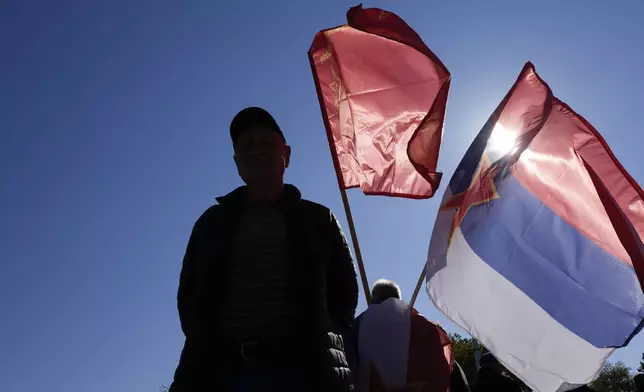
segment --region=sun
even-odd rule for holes
[[[505,128],[502,124],[497,122],[488,140],[487,149],[495,155],[502,157],[508,154],[513,153],[516,148],[517,133],[511,130]]]

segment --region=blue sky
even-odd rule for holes
[[[15,392],[128,392],[157,391],[159,386],[170,382],[183,341],[175,305],[178,276],[187,239],[195,219],[220,195],[240,184],[234,168],[227,127],[233,115],[244,106],[260,105],[274,113],[294,150],[287,180],[299,186],[306,197],[330,206],[346,226],[306,53],[317,30],[344,23],[346,10],[357,3],[345,1],[171,1],[9,0],[0,3],[0,184],[0,309],[0,377],[4,390]],[[408,21],[449,68],[453,77],[439,167],[447,176],[437,198],[427,201],[399,200],[365,196],[355,189],[349,194],[370,282],[383,276],[398,281],[408,299],[424,263],[433,221],[444,185],[476,133],[514,81],[525,61],[531,60],[555,93],[600,129],[618,157],[638,182],[643,183],[641,109],[644,102],[644,45],[644,4],[640,1],[453,1],[395,0],[364,3],[394,11]],[[635,368],[644,348],[642,334],[614,356]],[[458,329],[436,311],[423,291],[416,306],[451,331]]]

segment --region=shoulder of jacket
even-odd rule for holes
[[[222,210],[222,206],[220,204],[216,204],[211,206],[202,213],[195,223],[195,227],[203,225],[213,221],[220,214]]]
[[[306,211],[317,215],[329,217],[331,214],[331,210],[327,207],[321,204],[308,200],[302,199],[301,203],[301,207]]]

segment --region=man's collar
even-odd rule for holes
[[[222,205],[234,204],[239,205],[247,201],[248,191],[247,186],[240,186],[226,195],[222,196],[216,198],[217,202]],[[294,185],[288,184],[284,184],[284,201],[288,204],[295,204],[301,202],[301,193]]]

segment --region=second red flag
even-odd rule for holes
[[[331,150],[341,187],[345,189],[359,186],[365,194],[403,197],[420,199],[432,197],[439,185],[442,174],[436,171],[450,79],[448,70],[423,42],[416,32],[395,14],[375,8],[367,9],[358,6],[350,9],[347,14],[348,24],[319,32],[315,37],[309,53]]]

